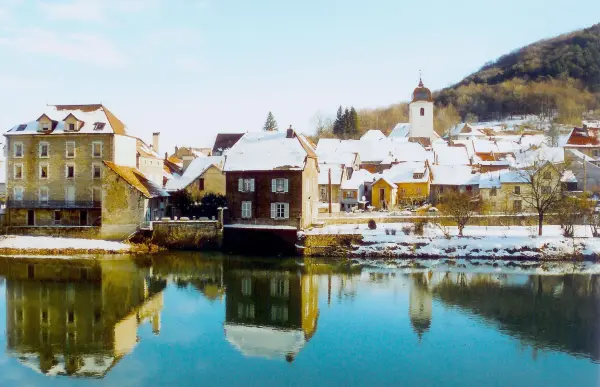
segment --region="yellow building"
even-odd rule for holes
[[[160,333],[160,312],[163,306],[163,296],[164,282],[148,279],[148,269],[138,269],[132,261],[113,261],[69,260],[68,264],[59,260],[20,260],[11,258],[0,261],[0,274],[6,278],[6,328],[7,352],[29,367],[49,376],[62,375],[80,377],[102,378],[124,356],[131,352],[138,342],[137,327],[146,321],[151,322],[155,334]]]
[[[372,187],[372,206],[383,209],[390,209],[396,206],[397,202],[397,185],[392,182],[381,175],[373,184]]]
[[[7,177],[7,209],[5,218],[8,225],[14,227],[29,227],[33,226],[58,227],[64,226],[79,227],[99,226],[101,222],[103,160],[111,161],[117,164],[132,167],[136,167],[136,139],[126,135],[124,124],[101,104],[88,105],[65,105],[47,106],[44,113],[36,120],[15,126],[5,133],[7,152],[6,164]]]
[[[420,204],[427,200],[429,195],[431,180],[431,174],[429,165],[427,161],[424,162],[406,162],[397,164],[383,173],[379,179],[373,185],[372,195],[373,206],[381,208],[393,208],[398,205],[409,205]]]
[[[212,193],[225,195],[226,191],[226,184],[225,175],[223,171],[223,166],[224,156],[201,156],[194,159],[184,170],[182,176],[173,178],[168,181],[165,187],[167,191],[172,192],[183,190],[187,190],[193,201],[199,201],[208,193]]]
[[[315,333],[319,314],[317,277],[309,274],[277,270],[260,271],[234,268],[230,268],[225,271],[226,301],[226,320],[224,326],[226,339],[242,353],[246,356],[274,359],[284,359],[289,362],[293,361],[300,350]]]

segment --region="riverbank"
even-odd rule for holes
[[[101,240],[73,238],[38,236],[9,235],[0,237],[0,255],[67,255],[65,256],[78,255],[115,254],[123,254],[137,252],[136,246],[125,243]]]
[[[309,230],[300,234],[300,249],[304,256],[325,256],[367,258],[426,258],[430,259],[449,258],[472,258],[522,260],[590,260],[597,261],[600,256],[600,238],[593,238],[589,229],[583,226],[577,227],[575,239],[563,237],[560,226],[549,225],[544,227],[544,236],[537,236],[537,227],[515,226],[469,226],[465,228],[463,237],[457,237],[458,231],[456,227],[447,227],[443,229],[431,224],[425,225],[422,235],[415,235],[411,224],[403,223],[386,223],[378,226],[376,230],[371,230],[364,224],[333,225]]]

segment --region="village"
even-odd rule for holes
[[[297,237],[341,232],[335,225],[354,225],[353,234],[362,226],[367,234],[381,224],[396,224],[397,229],[384,228],[386,234],[398,232],[398,241],[412,232],[398,229],[414,222],[415,235],[423,235],[423,224],[440,217],[445,219],[445,227],[456,226],[460,237],[469,221],[473,226],[538,226],[541,237],[543,224],[560,225],[563,231],[550,231],[559,236],[572,236],[585,217],[580,206],[568,214],[571,220],[556,220],[557,205],[566,198],[580,198],[592,220],[600,184],[600,123],[591,121],[578,128],[551,129],[551,124],[527,116],[500,122],[460,123],[442,137],[434,129],[434,104],[431,91],[421,81],[413,91],[409,109],[409,122],[397,124],[388,135],[377,129],[368,130],[360,139],[319,138],[316,144],[307,136],[296,132],[292,126],[284,130],[218,134],[212,146],[180,146],[170,152],[160,148],[160,133],[154,132],[148,141],[128,135],[126,124],[104,105],[49,105],[37,116],[6,130],[4,173],[5,208],[2,219],[7,235],[58,237],[115,241],[125,241],[140,233],[157,234],[162,227],[167,241],[173,239],[174,228],[192,230],[195,239],[184,247],[200,249],[203,245],[198,229],[221,235],[241,249],[252,249],[259,245],[279,245],[286,253],[297,247]]]

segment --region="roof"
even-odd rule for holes
[[[600,147],[600,139],[598,138],[600,129],[598,128],[574,128],[567,142],[566,146],[581,147]]]
[[[499,171],[495,171],[483,173],[480,176],[479,185],[480,189],[483,188],[499,188],[501,184],[508,183],[527,183],[527,178],[524,174],[517,170],[501,170]]]
[[[126,135],[125,125],[105,107],[100,104],[92,104],[90,105],[49,105],[43,108],[43,112],[42,116],[45,115],[53,121],[52,131],[40,135],[65,134],[65,125],[64,121],[69,115],[73,115],[76,119],[82,122],[82,125],[77,133],[111,134]],[[38,124],[37,119],[28,122],[16,125],[7,131],[5,135],[15,135],[38,134]],[[101,124],[101,128],[96,129],[96,123]]]
[[[474,169],[470,166],[459,166],[437,165],[431,165],[432,175],[432,184],[439,185],[464,186],[469,185],[478,185],[480,178],[478,173],[473,173]]]
[[[389,162],[418,161],[424,161],[430,159],[430,154],[418,143],[404,141],[393,138],[383,138],[379,140],[350,140],[328,139],[320,139],[317,145],[316,153],[320,157],[324,156],[328,158],[335,154],[352,153],[358,153],[361,162],[381,162],[385,160]]]
[[[361,185],[367,182],[373,182],[375,175],[368,171],[363,169],[353,172],[351,178],[341,183],[341,189],[351,190],[352,189],[359,189]]]
[[[323,185],[329,183],[329,172],[331,169],[331,181],[332,185],[338,185],[342,183],[342,179],[344,170],[341,165],[328,165],[320,164],[319,167],[318,184]]]
[[[578,182],[577,178],[571,170],[565,170],[561,177],[561,182],[568,183],[576,183]]]
[[[589,162],[594,161],[595,161],[595,159],[591,157],[576,149],[565,149],[565,152],[569,152],[574,156],[582,160],[589,161]]]
[[[174,155],[172,155],[167,158],[167,161],[180,167],[184,166],[183,165],[183,160]]]
[[[410,133],[411,125],[410,123],[398,123],[396,125],[388,136],[389,137],[408,137],[409,133]]]
[[[379,140],[386,137],[381,130],[377,130],[371,129],[366,132],[362,135],[360,139],[363,140]]]
[[[281,170],[293,170],[300,171],[304,169],[305,164],[307,157],[317,157],[310,145],[304,140],[302,135],[298,135],[288,138],[286,132],[251,132],[243,135],[239,140],[226,154],[224,169],[226,172],[237,171],[258,171]]]
[[[295,356],[302,349],[306,342],[305,335],[303,331],[299,329],[279,329],[271,327],[261,326],[251,326],[238,324],[224,323],[224,329],[225,337],[229,343],[246,356],[273,359],[279,358],[284,359],[288,356]]]
[[[419,183],[428,182],[430,174],[425,162],[403,162],[393,166],[388,170],[384,171],[381,175],[390,181],[396,184],[405,183]],[[417,179],[413,178],[415,173],[423,173],[423,177]]]
[[[192,161],[181,177],[173,176],[174,177],[166,182],[165,189],[170,192],[184,189],[201,176],[212,166],[213,166],[221,170],[223,165],[224,156],[206,156],[202,157],[198,157]]]
[[[387,183],[387,184],[393,188],[397,188],[397,185],[384,176],[383,175],[379,175],[378,179],[377,177],[374,183],[375,185],[378,181],[382,180]]]
[[[219,133],[216,137],[212,150],[213,153],[222,152],[234,146],[242,137],[245,133]]]
[[[439,165],[470,165],[471,163],[467,149],[465,146],[449,146],[445,143],[434,142],[433,146],[434,156],[434,164]]]
[[[143,194],[146,198],[165,197],[169,196],[168,192],[164,190],[159,186],[145,177],[140,171],[135,168],[129,167],[121,166],[109,161],[104,161],[104,164],[122,178],[130,185]]]
[[[160,155],[152,149],[152,147],[148,145],[142,140],[138,138],[136,138],[136,147],[137,151],[140,155],[141,156],[147,158],[162,159]]]

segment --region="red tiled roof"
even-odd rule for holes
[[[599,134],[600,129],[596,128],[574,128],[568,140],[567,145],[580,146],[587,146],[591,147],[596,146],[600,147],[600,143]]]

